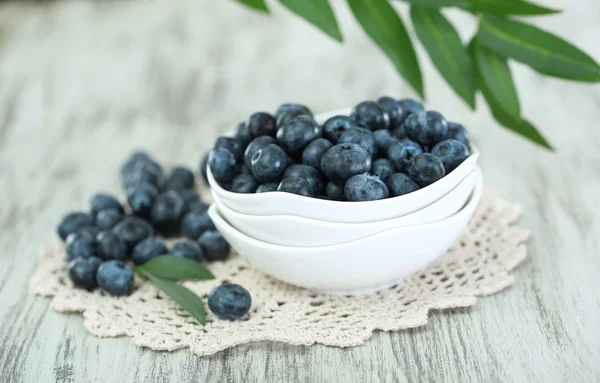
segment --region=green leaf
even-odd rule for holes
[[[269,10],[265,2],[265,0],[236,0],[236,1],[256,10],[266,13],[269,13]]]
[[[203,280],[214,279],[214,275],[203,265],[197,262],[181,257],[169,255],[163,255],[150,260],[141,265],[135,267],[136,271],[147,271],[158,277],[173,280],[184,280],[188,279]]]
[[[424,98],[423,81],[417,58],[412,43],[405,26],[401,19],[387,0],[347,0],[350,7],[355,17],[369,36],[384,52],[390,59],[400,74],[406,79],[422,98]]]
[[[557,13],[561,11],[542,6],[522,0],[403,0],[413,5],[431,8],[452,7],[456,7],[473,12],[477,12],[489,14],[504,15],[525,15],[523,16],[545,15]]]
[[[308,21],[339,42],[343,41],[334,13],[328,1],[329,0],[280,0],[281,3],[295,13]]]
[[[573,80],[596,82],[600,81],[600,67],[590,56],[559,37],[528,24],[497,17],[487,16],[481,20],[477,40],[491,50],[504,57],[510,57],[525,64],[542,73]]]
[[[437,10],[411,6],[411,16],[417,35],[426,49],[433,63],[440,73],[460,97],[464,99],[471,108],[475,109],[475,96],[474,71],[470,59],[458,34],[450,22]]]
[[[188,289],[170,280],[161,278],[146,270],[137,268],[135,269],[144,275],[155,285],[169,296],[182,308],[195,318],[198,322],[204,326],[206,323],[204,305],[202,299]]]

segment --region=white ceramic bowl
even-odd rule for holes
[[[402,279],[427,265],[445,252],[458,237],[470,219],[481,197],[483,186],[480,177],[469,201],[456,215],[434,223],[393,229],[357,240],[338,245],[306,248],[281,246],[266,243],[244,235],[229,224],[220,213],[216,204],[210,205],[209,214],[216,227],[230,244],[253,265],[268,275],[291,284],[330,294],[357,294],[368,293],[389,287],[397,283]]]
[[[257,240],[277,245],[299,247],[310,247],[335,245],[365,237],[391,229],[435,222],[451,216],[461,209],[471,194],[476,183],[481,176],[481,171],[478,167],[450,192],[432,204],[411,214],[388,220],[366,223],[339,223],[323,221],[288,215],[277,215],[263,216],[242,214],[231,209],[222,203],[216,194],[214,199],[223,217],[236,229],[242,233]]]

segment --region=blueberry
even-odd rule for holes
[[[231,186],[230,191],[236,193],[254,193],[258,187],[258,183],[256,179],[250,174],[238,174],[233,180]]]
[[[407,136],[410,140],[414,141],[425,147],[431,148],[436,143],[443,139],[446,134],[448,129],[446,120],[441,113],[434,111],[424,111],[410,115],[405,124],[405,129]]]
[[[355,106],[352,111],[350,116],[355,123],[357,125],[372,131],[387,128],[387,121],[384,113],[377,103],[372,101],[364,101]]]
[[[252,159],[256,151],[262,149],[271,144],[276,144],[276,140],[272,137],[268,136],[261,136],[252,140],[245,150],[244,157],[244,163],[247,168],[251,170],[252,163]]]
[[[252,302],[250,294],[246,289],[239,285],[230,283],[225,283],[214,288],[208,296],[208,305],[211,311],[219,318],[233,321],[242,317],[249,311]]]
[[[454,139],[462,143],[470,150],[470,139],[468,131],[464,127],[463,125],[456,123],[452,122],[448,122],[448,130],[446,135],[444,138],[445,140],[450,139]]]
[[[348,201],[373,201],[387,198],[389,195],[389,191],[385,183],[377,176],[366,173],[353,176],[346,183],[344,187],[344,195]]]
[[[91,213],[95,218],[99,211],[102,210],[111,208],[116,209],[122,213],[124,213],[124,209],[117,199],[112,195],[104,193],[97,193],[90,199]]]
[[[66,240],[66,244],[67,262],[77,258],[82,257],[90,257],[95,256],[95,237],[87,233],[76,232],[69,235]]]
[[[94,218],[89,214],[81,212],[73,212],[64,216],[61,220],[57,226],[57,232],[61,239],[65,240],[69,234],[76,232],[79,229],[86,226],[94,225]]]
[[[68,267],[68,273],[69,277],[76,287],[91,290],[97,286],[96,278],[98,269],[102,263],[101,259],[92,255],[91,257],[82,257],[76,258],[69,262]]]
[[[124,215],[117,209],[111,208],[107,208],[109,209],[104,209],[98,212],[96,216],[95,222],[97,227],[102,230],[111,230],[116,224],[122,220]]]
[[[287,178],[283,179],[279,185],[277,190],[280,192],[286,192],[299,195],[310,197],[314,197],[315,193],[311,185],[305,180],[301,178],[296,177],[294,178]]]
[[[320,171],[320,165],[322,157],[326,151],[333,147],[332,143],[326,139],[322,138],[318,138],[311,142],[304,150],[302,154],[302,163],[308,165]]]
[[[88,226],[85,226],[77,230],[76,233],[80,233],[87,234],[93,237],[95,237],[101,230],[98,226],[92,225]]]
[[[433,183],[444,177],[445,173],[444,165],[441,160],[432,154],[428,153],[423,153],[414,158],[408,168],[408,174],[411,179],[416,182],[419,186],[424,187]]]
[[[147,182],[143,182],[136,186],[128,189],[127,194],[127,199],[133,214],[138,217],[147,218],[150,216],[152,207],[159,193],[158,189],[153,185]]]
[[[181,231],[182,235],[188,238],[196,240],[205,232],[208,230],[215,230],[214,224],[206,212],[191,211],[182,218],[181,224]]]
[[[338,144],[327,151],[324,155],[321,161],[321,169],[330,181],[342,185],[353,175],[365,173],[371,170],[371,157],[367,151],[357,144]]]
[[[146,153],[142,151],[137,151],[132,153],[122,166],[120,172],[122,180],[128,175],[132,173],[133,169],[137,163],[142,163],[153,164],[160,167],[151,157],[151,156]]]
[[[419,154],[423,153],[423,149],[415,142],[405,139],[389,147],[387,154],[387,158],[388,158],[394,167],[396,171],[403,172],[401,171],[406,171],[408,164]]]
[[[182,190],[195,189],[195,177],[192,171],[185,167],[181,166],[176,166],[171,169],[163,185],[163,190],[174,190],[178,191]]]
[[[229,137],[223,137],[225,136],[217,138],[215,142],[213,149],[222,148],[229,150],[235,157],[238,162],[242,161],[244,153],[244,147],[238,139]]]
[[[373,132],[373,134],[378,155],[384,157],[385,157],[390,146],[400,141],[395,135],[393,135],[391,131],[386,129],[381,129]]]
[[[128,265],[121,261],[115,260],[109,260],[101,264],[97,272],[96,279],[99,286],[113,296],[120,296],[127,295],[132,292],[134,281],[134,275],[132,270]]]
[[[403,99],[398,101],[402,110],[402,114],[399,120],[399,124],[398,127],[405,124],[408,117],[413,114],[418,113],[424,110],[422,104],[412,99]]]
[[[256,193],[261,193],[277,191],[279,184],[275,182],[270,182],[272,183],[266,183],[262,184],[256,189]]]
[[[341,186],[332,182],[328,182],[325,189],[325,196],[332,200],[339,201],[345,201],[346,199],[344,195],[344,187],[343,185]]]
[[[382,96],[384,97],[379,98],[377,102],[378,105],[383,112],[387,118],[390,130],[394,129],[397,127],[402,126],[403,122],[402,120],[403,110],[401,105],[396,99],[386,96]]]
[[[323,136],[328,140],[334,144],[337,144],[340,137],[343,133],[352,128],[356,126],[353,121],[350,117],[341,115],[337,115],[330,118],[323,124]]]
[[[273,182],[279,180],[288,165],[288,158],[287,153],[279,146],[274,144],[270,144],[265,147],[256,151],[253,155],[251,165],[252,174],[258,183]]]
[[[236,126],[235,130],[235,134],[234,132],[235,137],[240,143],[242,147],[246,147],[250,142],[253,138],[247,125],[246,122],[241,122]]]
[[[276,121],[275,117],[268,113],[264,112],[257,112],[250,116],[247,124],[249,130],[252,137],[257,137],[265,135],[274,137],[276,133],[277,129]]]
[[[301,178],[308,182],[313,190],[313,194],[321,194],[324,189],[324,185],[323,178],[320,172],[316,169],[310,166],[301,164],[296,164],[288,167],[283,175],[283,179],[290,178]]]
[[[430,153],[442,160],[446,173],[450,173],[470,155],[469,150],[465,145],[457,140],[450,139],[439,142],[435,145]]]
[[[229,244],[222,236],[218,231],[214,230],[210,230],[203,233],[198,240],[198,242],[201,248],[205,258],[209,261],[221,261],[227,259],[229,255],[231,249]]]
[[[206,211],[208,207],[203,202],[199,194],[196,190],[189,189],[187,190],[182,190],[178,192],[184,201],[184,213],[187,213],[193,209],[198,208],[202,210],[202,211]]]
[[[387,159],[382,158],[374,161],[373,163],[371,172],[376,175],[378,175],[381,180],[385,182],[388,177],[394,173],[394,168],[391,162]]]
[[[286,124],[290,121],[300,116],[307,116],[311,118],[313,117],[312,112],[305,106],[298,104],[289,103],[287,104],[282,104],[277,110],[275,114],[277,121],[277,127],[281,127]]]
[[[375,138],[373,132],[367,129],[363,128],[353,128],[342,134],[338,141],[338,144],[351,143],[358,144],[369,153],[373,159],[377,151],[376,146]]]
[[[133,187],[143,182],[147,182],[150,183],[156,187],[160,187],[162,178],[162,168],[156,162],[146,162],[138,161],[133,163],[128,171],[122,174],[122,179],[123,185],[127,188]]]
[[[183,257],[187,259],[195,261],[200,262],[204,259],[203,251],[198,242],[188,239],[182,239],[172,245],[171,248],[170,253],[175,256]]]
[[[137,217],[129,216],[126,217],[114,227],[112,231],[118,236],[127,244],[128,252],[130,252],[135,246],[138,243],[144,239],[153,235],[154,231],[150,224],[144,220]]]
[[[95,249],[97,256],[105,260],[115,259],[123,261],[128,254],[128,250],[127,245],[123,239],[113,232],[107,231],[101,231],[96,237]]]
[[[203,155],[203,156],[200,163],[200,173],[206,184],[208,184],[207,168],[208,164],[209,156],[210,153],[208,152]]]
[[[209,157],[209,161],[208,163],[212,174],[216,181],[223,183],[230,183],[232,180],[238,172],[238,165],[235,156],[229,150],[222,148],[218,148],[211,151]]]
[[[289,154],[294,155],[300,154],[310,142],[320,137],[322,132],[321,128],[311,117],[305,116],[300,116],[292,120],[281,126],[277,132],[277,141]]]
[[[163,240],[156,237],[148,237],[137,244],[133,249],[131,256],[133,262],[137,265],[143,264],[151,259],[155,258],[162,255],[166,255],[169,253],[167,248]]]
[[[166,236],[172,236],[178,234],[180,230],[180,221],[184,213],[185,207],[185,202],[179,193],[169,190],[168,191],[161,193],[156,199],[151,212],[150,220],[157,232],[158,232]]]
[[[399,196],[410,193],[421,188],[407,175],[403,173],[395,173],[386,180],[386,184],[389,190],[391,197]]]

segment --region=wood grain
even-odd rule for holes
[[[103,3],[57,2],[29,5],[5,4],[0,5],[0,257],[0,382],[76,382],[99,381],[132,382],[242,381],[247,382],[385,382],[440,381],[590,382],[600,380],[600,235],[597,197],[600,193],[600,87],[540,77],[523,66],[513,66],[525,115],[542,129],[558,150],[554,155],[537,148],[496,126],[482,102],[474,114],[454,95],[419,48],[430,106],[467,125],[483,154],[481,162],[487,184],[499,189],[502,196],[523,205],[522,225],[533,231],[528,260],[516,273],[516,284],[501,294],[484,298],[472,309],[432,314],[427,327],[399,333],[378,333],[363,347],[340,349],[321,346],[297,347],[274,343],[244,345],[201,359],[184,350],[170,354],[137,348],[129,339],[96,339],[83,329],[81,316],[57,314],[49,308],[47,300],[27,296],[28,279],[36,265],[38,246],[55,240],[54,225],[67,210],[85,208],[89,196],[97,190],[118,191],[117,168],[128,151],[141,147],[153,151],[162,162],[196,167],[202,153],[216,137],[256,110],[272,110],[283,101],[304,102],[319,112],[345,107],[378,95],[415,96],[397,76],[392,66],[361,32],[342,1],[335,4],[346,43],[339,45],[271,1],[271,18],[244,9],[235,3],[193,0],[177,2],[113,2]],[[597,31],[600,18],[595,0],[553,1],[546,5],[568,9],[563,15],[533,19],[534,23],[557,32],[600,59]],[[465,37],[476,27],[467,14],[447,12]]]

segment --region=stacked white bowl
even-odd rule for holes
[[[246,194],[232,193],[219,186],[208,169],[208,178],[215,203],[209,208],[209,214],[217,228],[234,249],[256,267],[274,278],[319,292],[348,295],[374,292],[400,283],[403,278],[426,266],[446,251],[464,230],[480,199],[483,187],[481,171],[477,165],[479,151],[473,146],[471,155],[452,172],[433,184],[406,195],[382,200],[365,202],[348,202],[330,201],[281,192]],[[321,123],[332,115],[349,113],[345,110],[317,116],[317,121]]]

